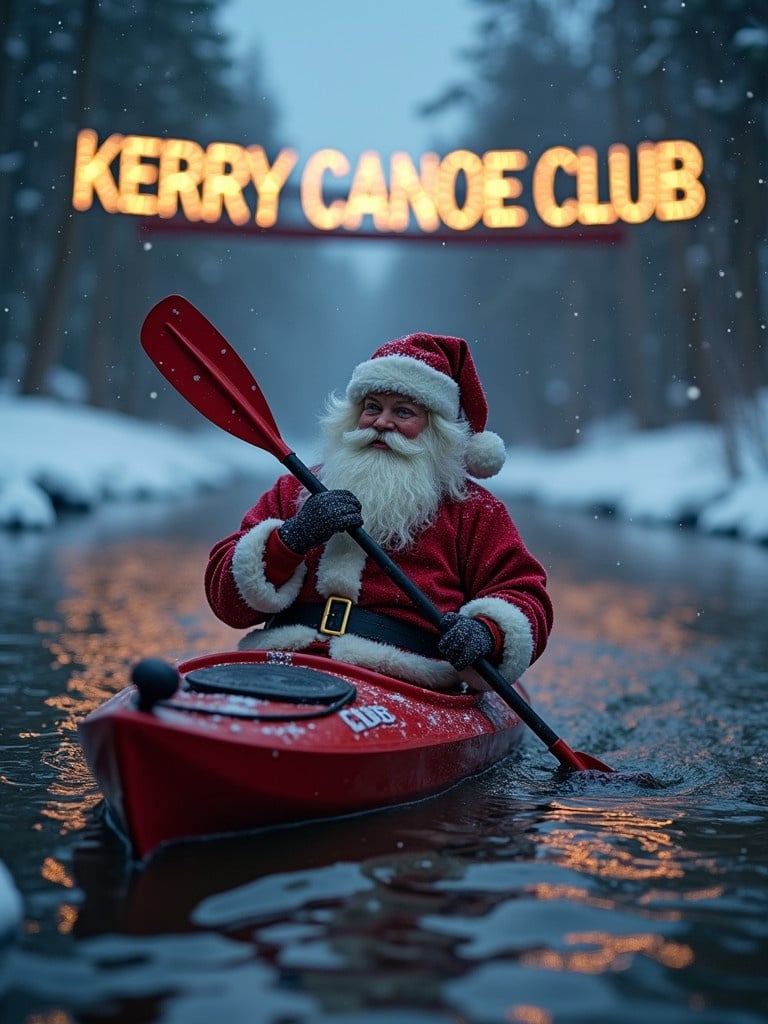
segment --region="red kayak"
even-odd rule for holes
[[[444,695],[364,669],[313,655],[284,652],[241,651],[212,654],[186,661],[177,668],[158,661],[140,662],[133,674],[134,682],[91,713],[79,725],[80,742],[116,825],[126,834],[137,857],[144,858],[160,844],[176,840],[339,816],[417,800],[437,793],[495,764],[517,747],[524,728],[516,713],[495,693]]]

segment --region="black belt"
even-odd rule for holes
[[[437,638],[425,633],[424,629],[396,621],[388,616],[355,606],[350,599],[332,596],[323,604],[299,604],[275,615],[266,624],[267,628],[289,625],[306,625],[329,637],[340,636],[349,633],[368,639],[384,642],[427,657],[438,658]]]

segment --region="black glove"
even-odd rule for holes
[[[351,492],[346,490],[328,490],[310,496],[296,515],[283,523],[278,529],[278,533],[283,543],[297,554],[303,555],[310,549],[325,543],[336,533],[352,528],[362,526],[361,504]]]
[[[438,643],[438,649],[441,655],[459,671],[463,670],[482,657],[486,657],[493,652],[495,645],[494,638],[489,628],[482,621],[457,613],[448,613],[441,619],[440,628],[443,634]]]

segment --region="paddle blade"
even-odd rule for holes
[[[547,749],[560,761],[563,766],[577,771],[587,771],[614,772],[612,768],[592,755],[582,752],[572,750],[564,740],[559,739]]]
[[[170,295],[155,305],[146,317],[141,330],[142,346],[162,374],[185,399],[212,422],[233,435],[270,453],[282,461],[292,452],[280,435],[271,411],[256,381],[247,366],[222,335],[194,305],[182,296]]]

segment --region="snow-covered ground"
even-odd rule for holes
[[[91,509],[103,503],[137,499],[168,500],[197,491],[220,488],[241,476],[275,474],[279,467],[272,457],[206,424],[192,433],[132,419],[123,415],[45,399],[0,396],[0,528],[41,529],[54,527],[59,508]],[[504,470],[487,484],[502,498],[525,498],[552,506],[588,511],[607,508],[625,519],[676,526],[683,521],[707,532],[732,534],[747,541],[768,543],[768,472],[755,468],[736,481],[729,478],[724,459],[722,438],[717,428],[700,424],[686,424],[646,433],[615,426],[590,432],[576,448],[556,451],[510,448]],[[309,462],[315,453],[296,445],[298,454]]]

